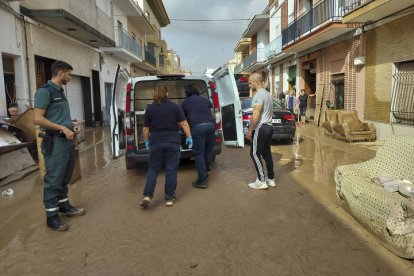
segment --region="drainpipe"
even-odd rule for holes
[[[27,34],[26,25],[26,21],[23,17],[24,40],[25,39],[24,44],[25,42],[25,53],[26,59],[25,57],[26,63],[26,69],[28,85],[29,102],[29,106],[32,107],[32,91],[30,73],[29,62],[28,51]]]

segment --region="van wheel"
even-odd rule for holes
[[[128,160],[126,159],[125,158],[126,169],[132,169],[136,168],[136,163]]]

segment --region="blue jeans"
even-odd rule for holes
[[[198,174],[197,183],[200,184],[204,182],[207,177],[207,173],[211,168],[212,156],[215,143],[215,127],[213,123],[203,123],[197,125],[193,127],[191,131],[193,140],[193,153],[195,157],[195,161]]]
[[[153,197],[154,192],[158,175],[164,164],[165,166],[166,177],[165,180],[165,200],[167,200],[175,198],[175,194],[177,183],[177,171],[179,162],[180,152],[179,144],[169,143],[159,143],[155,144],[150,144],[150,153],[149,157],[147,178],[143,194],[144,196]]]

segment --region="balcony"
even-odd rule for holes
[[[269,15],[265,14],[261,14],[259,15],[255,15],[253,19],[252,19],[244,33],[243,32],[242,38],[250,38],[257,34],[257,33],[266,23],[268,24],[269,19]]]
[[[152,66],[156,67],[156,58],[149,50],[148,46],[145,46],[145,61],[152,65]]]
[[[243,62],[243,70],[241,70],[245,73],[251,73],[259,69],[265,65],[267,60],[265,54],[265,50],[264,48],[262,49],[258,49],[251,53]]]
[[[123,60],[129,62],[138,62],[142,61],[142,46],[140,42],[135,40],[129,35],[127,31],[123,29],[120,30],[116,28],[115,29],[116,47],[103,47],[100,49],[106,53],[114,55]]]
[[[234,52],[243,52],[249,49],[251,42],[251,38],[241,38],[234,49]]]
[[[282,51],[282,35],[281,35],[276,38],[268,45],[265,48],[265,55],[267,59],[267,63],[270,64],[274,63],[281,60],[291,54],[289,54]]]
[[[101,31],[105,31],[105,27],[111,22],[110,17],[104,17],[103,15],[95,14],[94,17],[98,18],[102,18],[101,23],[102,26],[97,26],[94,28],[90,23],[84,22],[85,18],[81,17],[75,13],[60,8],[52,9],[31,9],[32,5],[35,7],[37,6],[27,1],[20,8],[21,13],[26,16],[32,18],[41,23],[50,26],[50,27],[87,44],[93,47],[113,47],[116,43]],[[53,3],[57,6],[60,3]]]
[[[395,1],[389,0],[345,0],[345,14],[343,17],[343,22],[346,23],[365,23],[365,22],[378,20],[402,10],[403,10],[413,5],[413,0],[399,0]]]
[[[152,27],[148,19],[145,15],[144,12],[138,4],[133,0],[113,0],[113,1],[123,12],[134,24],[143,34],[153,34],[156,32],[155,31]]]
[[[359,24],[342,24],[342,17],[345,12],[344,2],[333,0],[322,0],[290,24],[282,32],[282,40],[283,50],[289,52],[299,52],[315,46],[319,44],[346,33],[360,26]]]

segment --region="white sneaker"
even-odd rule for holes
[[[263,190],[268,188],[268,184],[267,186],[266,182],[263,182],[258,179],[256,179],[256,181],[252,183],[249,183],[248,186],[253,189]]]
[[[266,184],[271,187],[276,187],[277,185],[275,181],[275,179],[272,179],[266,178]]]

